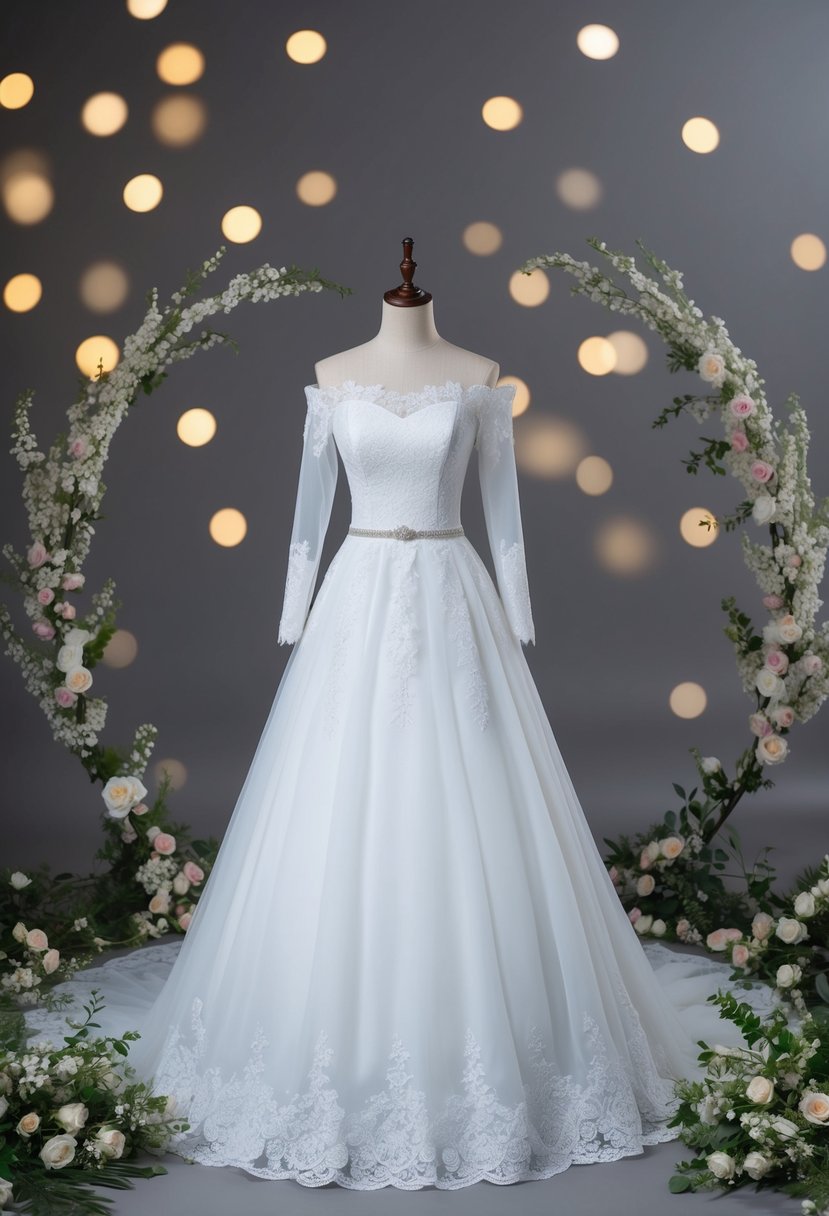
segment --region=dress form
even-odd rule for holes
[[[327,357],[314,364],[318,385],[323,388],[333,387],[347,381],[354,381],[361,385],[378,384],[393,393],[415,393],[426,385],[440,385],[451,379],[463,385],[484,384],[493,387],[498,379],[499,366],[495,361],[452,344],[441,337],[436,328],[431,294],[413,285],[412,278],[417,263],[411,257],[413,239],[404,238],[404,257],[400,264],[404,283],[384,294],[380,329],[372,339],[354,348]]]

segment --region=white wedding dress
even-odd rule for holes
[[[622,907],[582,812],[521,647],[534,638],[513,447],[512,388],[447,382],[404,394],[350,381],[329,390],[309,384],[301,465],[279,642],[295,642],[210,876],[184,940],[147,946],[78,975],[65,986],[79,1006],[95,986],[108,1002],[99,1020],[104,1031],[140,1030],[128,1060],[159,1092],[172,1094],[192,1127],[173,1142],[173,1151],[207,1165],[233,1165],[264,1178],[291,1178],[309,1186],[447,1188],[549,1177],[573,1164],[614,1160],[679,1134],[665,1125],[676,1108],[672,1078],[699,1074],[696,1039],[740,1044],[740,1035],[704,997],[728,983],[729,965],[639,940]],[[474,447],[497,586],[460,525],[461,491]],[[337,479],[339,452],[349,480],[353,528],[341,542],[310,607]],[[26,1017],[36,1037],[59,1040],[64,1016],[33,1009]],[[758,1009],[771,1007],[769,990],[759,985],[750,998]]]

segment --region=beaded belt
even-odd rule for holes
[[[349,534],[374,537],[389,537],[402,540],[421,538],[464,536],[464,528],[460,527],[442,530],[414,530],[405,525],[401,525],[395,528],[387,530],[379,529],[364,529],[351,526],[348,530]]]

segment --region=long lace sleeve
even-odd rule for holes
[[[283,604],[278,636],[278,644],[297,642],[303,630],[317,578],[321,553],[330,518],[338,472],[338,457],[332,430],[332,405],[316,385],[306,386],[307,409],[303,435],[303,444]]]
[[[515,457],[512,409],[515,385],[502,385],[481,396],[476,444],[483,506],[488,538],[496,571],[499,593],[513,634],[523,643],[536,642],[529,594]]]

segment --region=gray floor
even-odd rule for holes
[[[679,1140],[647,1147],[642,1154],[614,1162],[573,1166],[551,1179],[503,1186],[481,1183],[455,1191],[440,1191],[432,1187],[410,1192],[388,1187],[372,1192],[346,1190],[333,1184],[323,1188],[306,1188],[291,1180],[260,1180],[232,1167],[216,1168],[189,1164],[170,1154],[159,1160],[169,1169],[169,1175],[137,1181],[134,1192],[100,1192],[114,1196],[114,1216],[136,1216],[152,1211],[197,1213],[201,1216],[315,1216],[325,1213],[349,1216],[450,1212],[465,1216],[595,1216],[600,1211],[612,1210],[613,1216],[661,1216],[663,1212],[682,1216],[723,1199],[731,1216],[800,1216],[801,1201],[769,1190],[757,1193],[752,1186],[728,1195],[718,1190],[673,1196],[666,1187],[676,1162],[691,1156]]]

